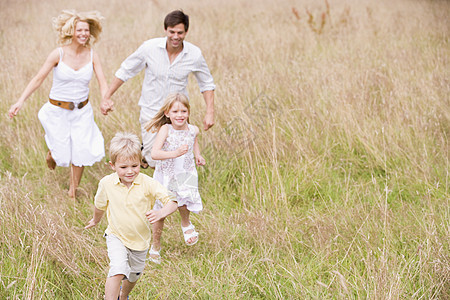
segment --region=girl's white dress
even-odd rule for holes
[[[103,158],[105,154],[103,137],[99,129],[94,120],[93,110],[90,102],[79,110],[76,105],[85,100],[89,97],[89,83],[93,75],[92,50],[91,53],[91,61],[79,70],[74,70],[63,62],[63,50],[59,47],[60,55],[60,61],[53,71],[53,80],[52,87],[49,98],[60,101],[73,102],[76,107],[72,110],[64,109],[48,102],[39,110],[38,117],[45,131],[45,140],[54,160],[58,166],[68,167],[71,163],[76,166],[90,166],[99,161]]]
[[[188,210],[195,213],[200,212],[203,208],[201,198],[198,189],[198,174],[196,168],[193,149],[196,133],[193,125],[188,124],[188,130],[175,130],[171,124],[166,124],[169,128],[167,137],[163,145],[162,150],[167,151],[173,151],[177,149],[182,145],[188,145],[188,153],[176,158],[163,160],[157,160],[153,178],[162,184],[175,195],[178,202],[178,206],[186,205]],[[157,203],[155,208],[161,208],[161,203]]]

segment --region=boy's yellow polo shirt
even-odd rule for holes
[[[112,234],[118,237],[126,247],[133,250],[142,251],[149,248],[151,237],[151,225],[144,214],[152,209],[156,199],[158,199],[164,204],[175,200],[174,196],[162,185],[152,178],[145,174],[139,173],[129,189],[121,182],[116,172],[105,177],[100,180],[97,192],[95,198],[95,207],[106,212],[108,223],[106,234]]]

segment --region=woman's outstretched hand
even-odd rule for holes
[[[8,112],[8,116],[11,118],[12,118],[17,115],[17,114],[22,107],[23,105],[23,103],[17,102],[11,106]]]

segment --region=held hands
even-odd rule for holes
[[[100,104],[100,108],[101,112],[103,115],[107,115],[109,111],[113,111],[114,109],[114,102],[112,100],[108,99],[103,99]]]
[[[177,157],[181,156],[187,153],[188,149],[188,145],[186,144],[187,145],[183,145],[179,147],[179,148],[175,150],[176,156]]]

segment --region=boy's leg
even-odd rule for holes
[[[148,249],[143,251],[137,251],[128,249],[129,258],[129,262],[131,270],[128,278],[124,279],[122,282],[122,286],[119,299],[127,299],[129,294],[136,284],[143,272],[145,267],[145,262],[148,251]]]
[[[126,300],[131,291],[134,287],[136,285],[137,281],[135,282],[131,282],[127,280],[123,280],[122,284],[122,288],[120,294],[120,300]]]
[[[117,237],[112,234],[105,234],[109,260],[110,260],[110,268],[108,273],[108,277],[105,284],[105,299],[107,300],[112,299],[117,300],[120,292],[120,285],[122,280],[130,276],[131,268],[129,262],[129,251]]]
[[[105,285],[105,300],[115,300],[118,298],[120,290],[120,286],[121,282],[125,275],[121,274],[117,274],[119,275],[112,276],[107,278]]]

